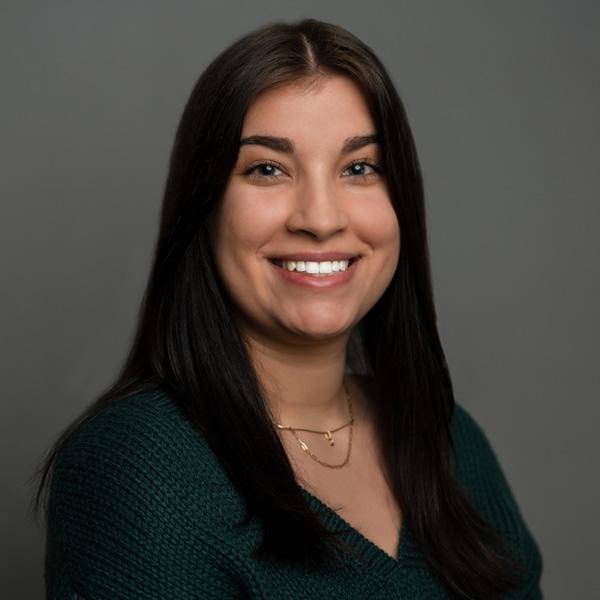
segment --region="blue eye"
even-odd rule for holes
[[[377,176],[381,171],[378,165],[369,160],[361,159],[354,162],[346,169],[346,171],[350,170],[353,176],[358,177],[362,179],[366,179],[370,177]],[[369,173],[360,172],[358,171],[364,170],[365,165],[373,170]]]
[[[279,167],[276,163],[270,162],[264,162],[259,164],[258,164],[251,167],[245,171],[244,175],[251,175],[255,179],[270,179],[274,180],[278,179],[281,175],[275,175],[274,172],[281,169]],[[259,174],[258,171],[263,170],[263,173]]]
[[[249,176],[255,180],[278,180],[281,176],[282,169],[278,163],[266,161],[252,166],[244,172],[244,176]],[[368,159],[360,159],[350,164],[343,172],[350,171],[352,178],[356,178],[364,180],[378,176],[381,172],[380,166]],[[365,166],[373,171],[364,173]],[[278,170],[281,174],[275,174]]]

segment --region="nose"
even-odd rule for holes
[[[317,181],[313,179],[305,181],[304,185],[298,186],[286,224],[288,229],[293,232],[306,232],[318,239],[325,239],[336,233],[345,229],[348,225],[348,217],[340,191],[334,189],[334,185],[325,181]]]

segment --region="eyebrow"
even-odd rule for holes
[[[294,144],[289,138],[265,135],[252,135],[240,140],[240,146],[247,145],[261,145],[282,153],[294,153]],[[346,154],[371,144],[379,144],[379,137],[375,134],[353,136],[346,139],[342,147],[341,153]]]

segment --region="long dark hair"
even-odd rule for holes
[[[402,230],[402,246],[397,270],[384,294],[353,330],[348,356],[349,369],[368,375],[374,384],[370,392],[390,481],[404,518],[432,570],[458,599],[492,599],[519,586],[518,565],[509,557],[497,532],[483,521],[469,502],[454,473],[449,423],[455,406],[450,376],[438,335],[429,264],[422,179],[415,147],[404,108],[387,71],[371,49],[344,28],[312,19],[292,23],[270,23],[238,39],[214,59],[197,81],[185,108],[176,134],[163,201],[159,236],[131,350],[116,381],[61,434],[38,469],[39,482],[32,507],[35,514],[46,501],[52,462],[64,441],[104,407],[139,392],[161,390],[168,394],[205,436],[247,504],[246,522],[254,515],[262,518],[264,535],[257,554],[314,565],[332,557],[325,541],[327,530],[305,502],[285,452],[269,418],[262,389],[235,321],[233,304],[218,274],[209,242],[210,227],[237,156],[245,113],[259,93],[299,80],[313,81],[332,73],[352,78],[364,94],[378,133],[389,194]],[[236,423],[236,436],[226,435],[232,422]]]

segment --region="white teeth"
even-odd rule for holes
[[[276,264],[289,271],[305,272],[314,275],[330,275],[337,272],[347,270],[350,260],[342,260],[315,262],[313,261],[284,261],[276,261]]]
[[[319,273],[331,273],[332,271],[332,262],[330,261],[324,261],[326,262],[319,263]]]

